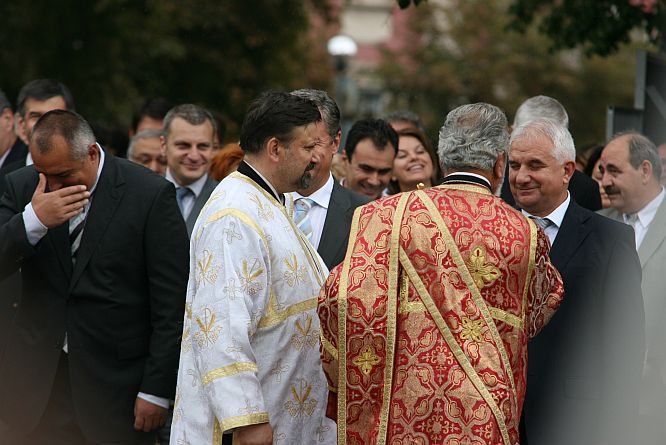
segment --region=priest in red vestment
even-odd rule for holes
[[[509,139],[505,114],[495,106],[481,103],[459,107],[449,114],[440,132],[439,155],[446,178],[441,186],[404,193],[378,200],[356,210],[345,261],[332,271],[319,298],[318,312],[321,320],[322,361],[330,389],[328,415],[337,420],[338,444],[378,444],[517,445],[519,419],[526,388],[527,343],[550,319],[563,299],[562,279],[548,258],[549,241],[536,224],[492,194],[502,184]]]

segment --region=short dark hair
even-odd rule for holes
[[[17,111],[21,116],[25,117],[25,104],[28,99],[32,99],[40,101],[44,101],[54,97],[61,96],[65,102],[66,110],[74,111],[75,107],[73,97],[69,89],[62,83],[53,79],[36,79],[29,82],[22,87],[18,95],[17,102]]]
[[[365,139],[370,138],[375,146],[380,150],[384,149],[389,142],[392,145],[395,153],[397,154],[398,146],[398,136],[396,132],[385,119],[363,119],[354,123],[346,139],[345,150],[346,156],[350,162],[354,152],[358,143]]]
[[[181,118],[190,124],[195,126],[202,125],[207,121],[210,121],[213,131],[213,138],[217,131],[217,124],[211,112],[200,106],[192,104],[180,104],[169,110],[164,119],[163,123],[164,133],[164,137],[168,139],[172,122],[176,118]]]
[[[139,108],[137,108],[132,118],[132,128],[135,133],[140,122],[145,116],[157,120],[163,120],[168,112],[172,108],[172,104],[166,99],[162,97],[156,97],[154,98],[149,98],[144,101]]]
[[[35,147],[40,153],[48,153],[52,148],[51,140],[54,136],[59,135],[63,137],[70,148],[70,152],[75,159],[84,159],[88,151],[88,146],[96,142],[95,136],[89,123],[81,116],[75,112],[67,110],[51,110],[43,115],[37,122],[33,129],[33,136],[31,142],[31,147]]]
[[[292,141],[292,133],[295,128],[321,121],[321,115],[316,104],[309,100],[284,92],[264,92],[250,104],[241,128],[240,139],[240,145],[246,153],[259,153],[270,138],[274,137],[286,145]]]
[[[10,102],[5,94],[1,89],[0,91],[0,114],[5,109],[9,108],[11,111],[12,107],[11,102]]]

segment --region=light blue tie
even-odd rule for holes
[[[297,226],[303,233],[307,237],[310,242],[312,242],[312,234],[313,232],[311,222],[309,216],[309,210],[313,207],[314,201],[308,198],[300,198],[295,201],[294,221]]]
[[[188,187],[177,187],[176,189],[176,193],[177,203],[180,210],[182,216],[185,218],[184,205],[184,198],[189,195],[187,194],[193,193],[191,189]]]

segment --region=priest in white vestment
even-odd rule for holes
[[[317,297],[328,272],[316,251],[292,221],[283,204],[283,194],[309,183],[313,149],[320,143],[315,130],[321,123],[318,108],[309,101],[284,93],[268,93],[259,97],[250,107],[241,131],[241,145],[247,154],[237,171],[220,183],[199,215],[191,240],[189,281],[171,439],[171,445],[223,444],[233,433],[234,444],[335,444],[336,426],[325,415],[328,388],[320,361],[319,321],[316,313]]]

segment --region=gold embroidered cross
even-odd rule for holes
[[[472,252],[466,265],[471,275],[476,286],[480,289],[500,278],[501,274],[500,269],[490,262],[486,262],[486,253],[485,248],[481,246],[477,246]]]
[[[361,371],[364,375],[369,375],[373,367],[374,366],[380,364],[380,358],[376,355],[375,350],[372,346],[366,345],[361,349],[360,353],[357,357],[352,360],[352,363],[359,367]]]

